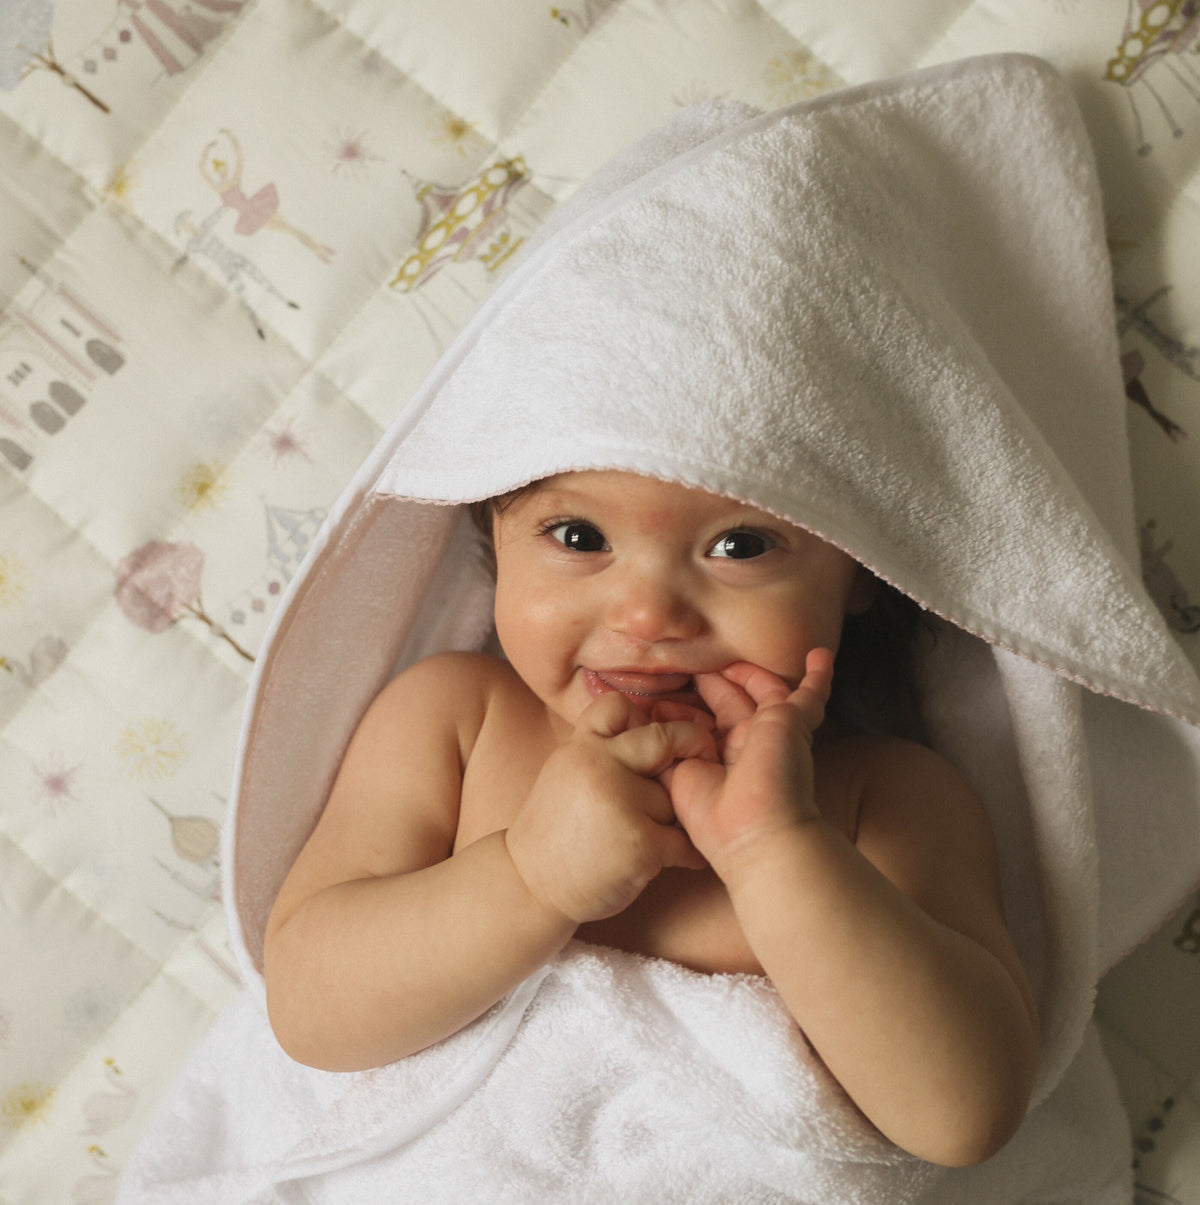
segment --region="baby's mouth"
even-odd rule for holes
[[[682,703],[698,711],[712,714],[695,687],[694,676],[686,673],[678,673],[584,669],[583,676],[589,694],[594,698],[613,691],[621,693],[640,709],[649,712],[655,704],[663,702]]]
[[[695,687],[691,674],[624,671],[600,671],[588,670],[589,674],[605,687],[625,694],[646,697],[658,697],[691,690]]]

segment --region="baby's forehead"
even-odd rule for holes
[[[562,472],[534,481],[509,497],[549,499],[572,498],[592,500],[599,504],[608,504],[632,507],[641,504],[672,504],[678,509],[735,509],[758,510],[752,503],[698,486],[623,469],[587,469]]]
[[[820,540],[806,525],[746,499],[690,484],[622,469],[592,469],[562,472],[539,479],[500,498],[498,513],[524,519],[544,517],[548,513],[584,518],[597,522],[622,518],[637,520],[649,526],[709,528],[714,524],[723,526],[746,525],[794,529],[798,534]]]

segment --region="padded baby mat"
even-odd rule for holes
[[[122,1164],[175,1069],[238,988],[219,902],[218,840],[245,690],[267,621],[341,487],[538,226],[604,159],[681,107],[716,96],[768,107],[965,55],[1011,50],[1047,57],[1070,82],[1095,146],[1104,193],[1125,382],[1143,579],[1187,654],[1200,664],[1200,10],[1191,0],[586,0],[559,5],[502,0],[5,0],[0,7],[0,1076],[0,1204],[110,1200]],[[1200,895],[1107,976],[1098,1009],[1135,1135],[1139,1201],[1200,1205]]]

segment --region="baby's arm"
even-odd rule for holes
[[[635,716],[615,716],[613,704],[584,713],[594,724],[551,755],[510,833],[496,831],[453,853],[464,764],[495,701],[499,679],[486,658],[450,655],[418,664],[390,684],[369,710],[352,741],[320,821],[285,880],[268,922],[264,960],[270,1020],[281,1044],[295,1059],[330,1071],[383,1066],[465,1026],[557,953],[598,906],[587,892],[621,902],[620,878],[635,895],[663,864],[697,858],[681,830],[670,826],[670,801],[652,777],[677,757],[699,754],[712,739],[688,723],[646,726]],[[571,877],[575,914],[546,888],[553,857],[566,872],[597,846],[629,850],[629,832],[637,834],[642,862],[631,872],[629,859],[608,858],[606,879]],[[563,825],[582,823],[600,807],[586,792],[597,787],[607,810],[592,826],[593,847],[563,838]],[[657,808],[660,822],[644,813]]]
[[[975,1163],[995,1152],[1012,1135],[1027,1106],[1037,1053],[1037,1028],[1031,994],[1004,924],[991,829],[977,797],[950,766],[929,751],[901,741],[853,741],[839,755],[852,758],[861,795],[854,843],[818,814],[812,791],[811,732],[820,721],[832,666],[823,652],[810,662],[810,675],[794,694],[765,671],[740,666],[712,692],[721,729],[736,718],[725,772],[712,765],[680,765],[670,785],[679,818],[725,882],[748,941],[811,1044],[853,1100],[879,1129],[901,1147],[937,1163]]]
[[[478,1015],[558,950],[571,936],[570,927],[531,896],[514,870],[498,832],[452,855],[464,762],[489,706],[488,682],[470,658],[443,657],[418,664],[390,684],[373,703],[353,737],[320,820],[286,878],[267,924],[264,958],[269,1016],[282,1047],[299,1061],[328,1070],[353,1070],[384,1064],[451,1033]]]

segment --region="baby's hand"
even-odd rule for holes
[[[804,678],[793,692],[779,676],[749,663],[735,663],[720,673],[697,675],[696,687],[716,717],[721,762],[695,758],[681,762],[663,776],[678,818],[695,846],[727,882],[726,871],[751,847],[787,828],[819,817],[813,790],[812,740],[822,721],[832,682],[833,656],[828,649],[814,649],[808,654]]]
[[[618,692],[605,693],[582,713],[573,736],[547,759],[526,802],[505,835],[510,857],[531,893],[577,923],[602,919],[624,910],[665,865],[701,868],[704,864],[683,829],[676,825],[670,798],[656,777],[679,760],[716,759],[714,736],[698,724],[682,720],[652,721]]]

